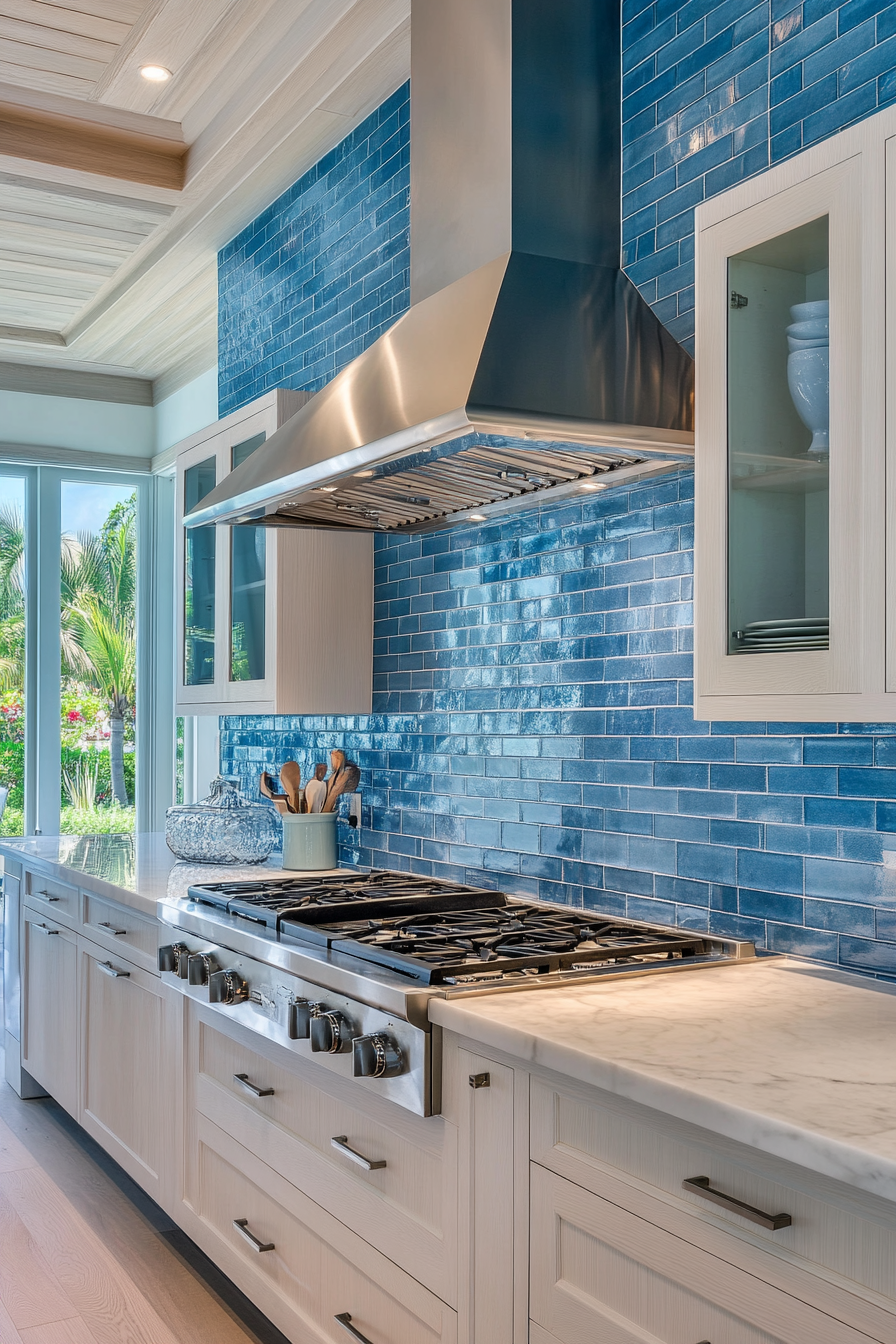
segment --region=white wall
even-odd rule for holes
[[[6,443],[131,456],[151,457],[155,451],[156,408],[152,407],[0,390],[0,439]]]
[[[154,408],[155,418],[155,453],[160,453],[195,432],[218,420],[218,398],[217,367],[213,367],[166,398],[158,402]]]

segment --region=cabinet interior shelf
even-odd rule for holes
[[[731,487],[736,490],[769,491],[792,493],[808,493],[826,490],[829,485],[829,464],[827,458],[816,461],[769,455],[736,453],[732,455],[732,468]]]

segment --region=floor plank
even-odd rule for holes
[[[0,1172],[14,1170],[24,1167],[36,1165],[35,1159],[4,1122],[0,1119]]]
[[[96,1339],[83,1319],[77,1316],[64,1321],[55,1322],[49,1325],[34,1327],[20,1332],[21,1344],[96,1344]]]
[[[22,1344],[22,1336],[16,1329],[1,1301],[0,1302],[0,1344]]]
[[[47,1324],[77,1315],[77,1311],[52,1272],[17,1212],[0,1190],[0,1299],[13,1325],[18,1329]]]

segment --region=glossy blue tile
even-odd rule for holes
[[[801,856],[777,854],[756,850],[741,849],[737,851],[737,882],[740,887],[758,888],[787,894],[802,895],[804,884],[803,867],[804,861]]]
[[[860,905],[843,901],[812,899],[806,898],[804,905],[805,924],[812,928],[870,937],[885,936],[876,930],[874,907]]]

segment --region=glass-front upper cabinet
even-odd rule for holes
[[[881,700],[859,704],[861,697],[883,692],[883,608],[873,606],[883,590],[868,574],[884,563],[882,350],[873,349],[874,304],[883,312],[882,146],[869,152],[870,126],[850,130],[699,207],[696,219],[696,307],[695,712],[697,719],[819,721],[882,717]],[[869,228],[868,212],[877,209],[879,229]],[[870,362],[880,363],[881,378],[870,377]]]
[[[373,546],[371,534],[210,525],[192,529],[180,526],[177,550],[178,633],[176,705],[178,715],[241,713],[370,713],[372,687]],[[306,395],[279,388],[188,439],[176,449],[177,519],[181,518],[264,443],[304,402]]]

